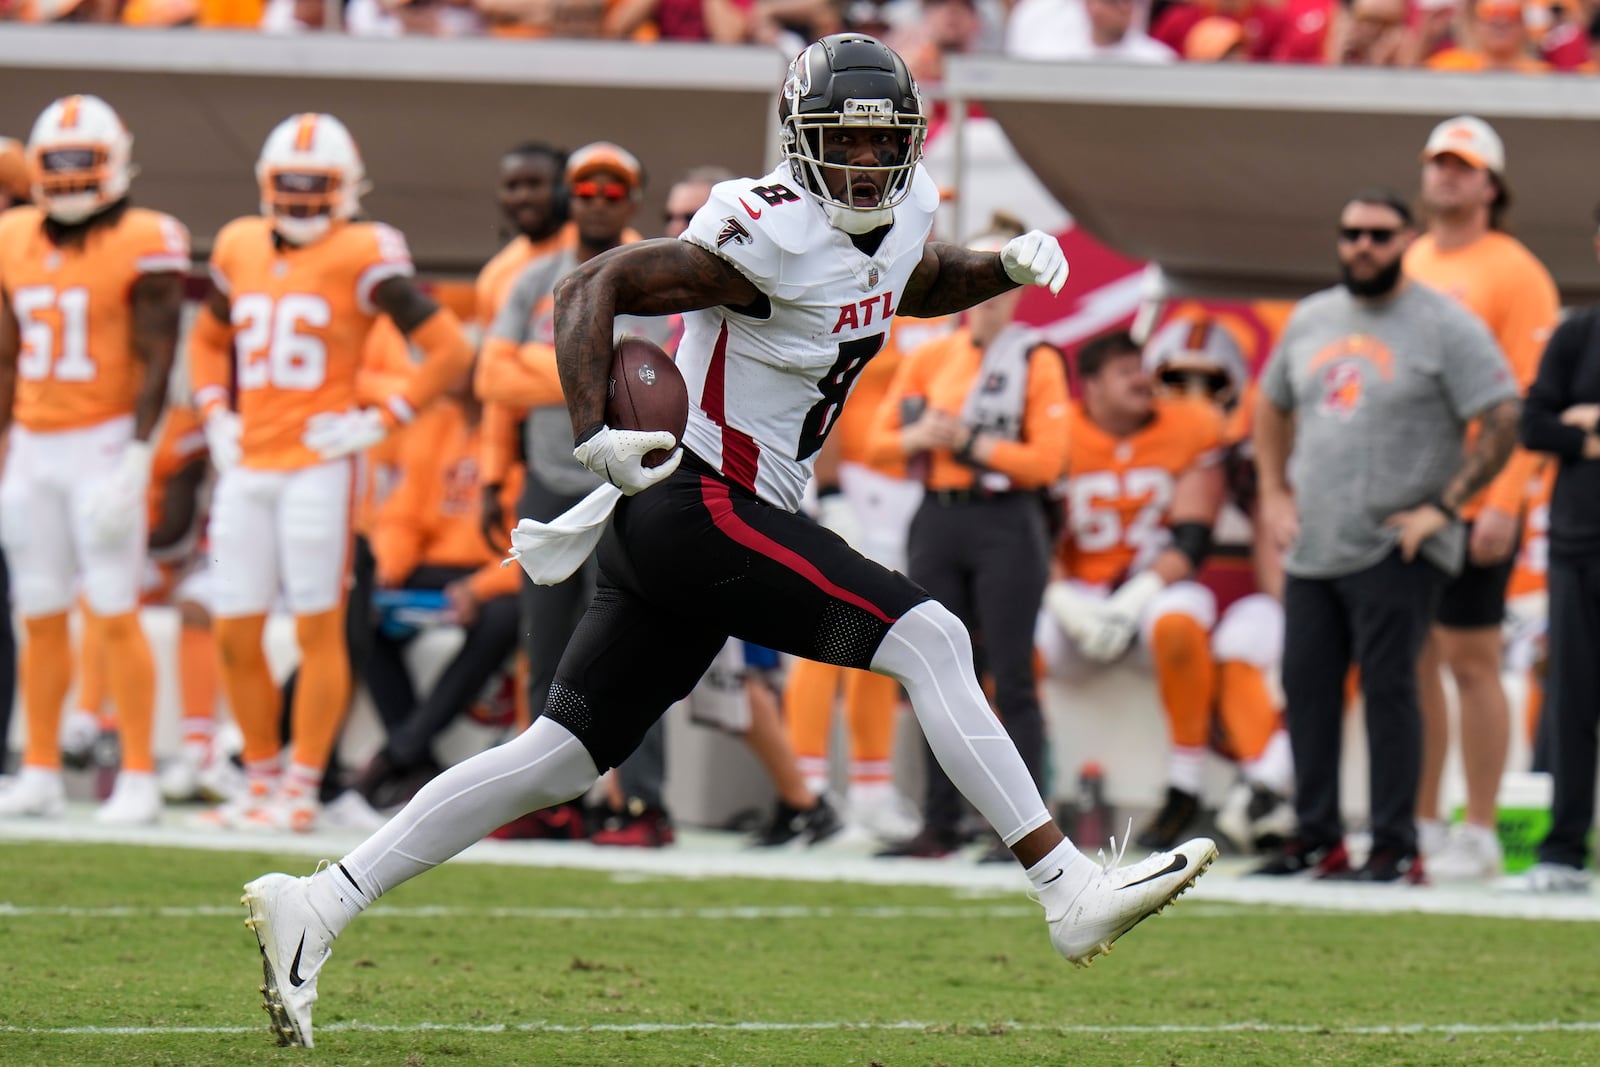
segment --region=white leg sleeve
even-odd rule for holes
[[[1010,846],[1050,820],[1048,811],[1009,735],[991,710],[975,676],[970,638],[960,619],[937,601],[926,601],[901,618],[885,636],[870,667],[875,671],[894,678],[904,685],[930,747],[950,779]]]
[[[340,861],[371,899],[448,859],[513,818],[582,796],[600,775],[585,746],[564,727],[541,716],[520,736],[449,768],[422,788],[390,821]]]

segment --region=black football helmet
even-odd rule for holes
[[[782,150],[798,182],[825,202],[846,210],[883,210],[899,204],[909,193],[915,168],[921,158],[927,127],[920,94],[904,60],[874,37],[853,32],[826,36],[806,48],[791,64],[779,101]],[[891,127],[899,132],[899,155],[891,166],[851,167],[824,161],[823,129],[846,126]],[[887,175],[882,200],[868,209],[857,209],[848,199],[848,180],[845,200],[831,196],[825,177],[826,170],[842,170]]]

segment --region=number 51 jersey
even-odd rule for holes
[[[883,345],[908,280],[921,259],[939,198],[935,184],[919,165],[908,197],[894,209],[894,222],[873,256],[857,250],[848,235],[831,225],[819,200],[797,188],[786,164],[763,178],[734,180],[718,184],[681,237],[729,261],[756,286],[762,296],[744,308],[714,307],[688,313],[676,360],[689,388],[690,408],[683,444],[734,482],[768,502],[792,511],[798,508],[818,450],[837,419],[858,374]]]
[[[189,235],[183,225],[168,215],[136,207],[125,207],[117,218],[92,226],[81,245],[56,246],[46,233],[44,213],[35,206],[18,206],[0,217],[0,283],[17,323],[20,343],[16,368],[15,420],[35,432],[58,432],[90,427],[133,412],[145,371],[134,355],[130,289],[145,274],[185,273],[190,267]]]

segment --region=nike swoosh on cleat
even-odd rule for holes
[[[1123,889],[1130,888],[1150,882],[1163,877],[1183,871],[1189,865],[1186,857],[1180,853],[1174,855],[1171,863],[1163,870],[1156,872],[1137,881],[1128,883],[1118,888]]]
[[[305,938],[305,933],[303,932],[289,972],[289,979],[292,986],[298,988],[304,984],[306,980],[299,975],[298,968],[302,958]]]
[[[1051,884],[1061,877],[1064,873],[1064,868],[1058,868],[1058,870],[1049,878],[1043,881],[1042,885],[1047,885]]]

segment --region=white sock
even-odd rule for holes
[[[1185,793],[1197,796],[1201,793],[1203,781],[1206,751],[1204,747],[1185,747],[1173,745],[1169,753],[1168,785]]]
[[[904,684],[927,742],[949,778],[1009,846],[1052,819],[1015,746],[990,707],[973,672],[973,655],[969,635],[960,620],[944,606],[930,599],[901,617],[884,636],[870,667]]]
[[[1241,769],[1245,779],[1282,796],[1289,796],[1293,794],[1294,778],[1293,756],[1287,732],[1281,729],[1274,732],[1265,748],[1257,758],[1246,763]]]
[[[309,888],[314,909],[326,920],[329,915],[343,916],[341,920],[329,924],[336,934],[351,920],[374,901],[376,894],[369,894],[340,862],[321,869],[311,876]]]
[[[1027,869],[1026,873],[1035,889],[1042,890],[1069,877],[1068,873],[1079,860],[1083,859],[1082,853],[1068,840],[1065,839],[1040,861]]]
[[[583,796],[600,774],[584,745],[564,727],[542,716],[517,738],[453,766],[428,782],[400,812],[339,862],[370,900],[457,854],[498,827],[522,815]]]

